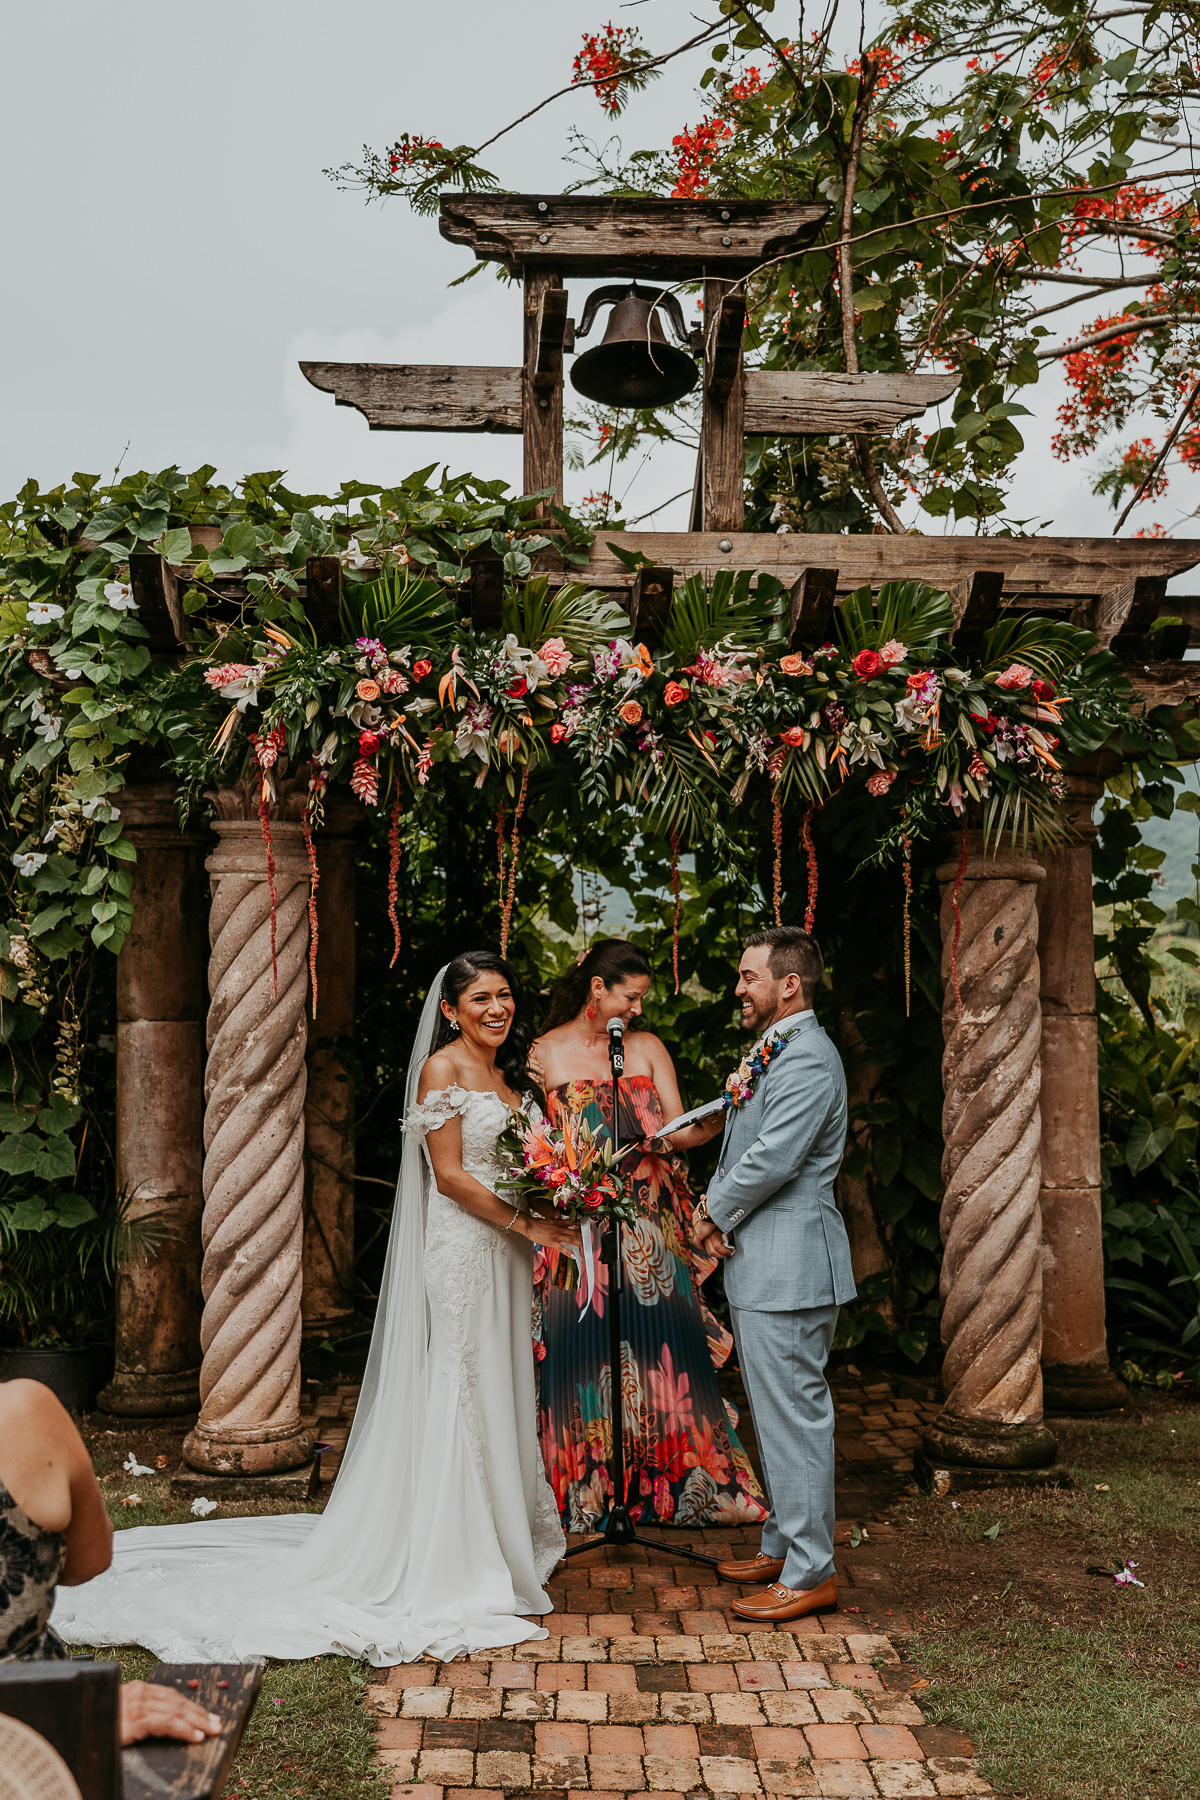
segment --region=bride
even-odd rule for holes
[[[166,1661],[294,1659],[335,1651],[383,1666],[431,1655],[443,1660],[548,1635],[528,1617],[553,1610],[543,1586],[566,1544],[538,1450],[531,1321],[533,1245],[573,1248],[579,1228],[535,1219],[496,1194],[496,1143],[510,1109],[534,1105],[538,1097],[525,1061],[533,1030],[507,963],[486,951],[456,957],[435,979],[425,1003],[408,1075],[402,1158],[390,1244],[360,1400],[339,1474],[324,1513],[243,1518],[118,1532],[111,1569],[90,1583],[58,1593],[53,1625],[73,1644],[140,1643]]]

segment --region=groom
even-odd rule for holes
[[[729,1086],[737,1097],[727,1115],[719,1167],[694,1215],[695,1240],[706,1255],[731,1258],[724,1274],[732,1326],[761,1455],[770,1508],[757,1558],[722,1562],[718,1573],[729,1581],[770,1584],[732,1604],[732,1612],[750,1620],[785,1621],[838,1605],[833,1556],[834,1502],[834,1414],[824,1373],[841,1305],[855,1297],[848,1238],[833,1192],[847,1134],[847,1089],[839,1055],[811,1009],[824,969],[817,942],[799,928],[776,926],[747,938],[736,989],[745,1026],[757,1039]]]

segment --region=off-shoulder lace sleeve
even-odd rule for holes
[[[469,1092],[455,1083],[445,1089],[430,1091],[424,1102],[413,1105],[403,1122],[403,1130],[423,1134],[439,1129],[455,1116],[461,1116],[467,1109],[469,1102]]]

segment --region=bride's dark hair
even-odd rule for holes
[[[542,1027],[544,1033],[577,1017],[589,998],[592,978],[599,977],[608,990],[625,977],[651,977],[650,962],[640,949],[623,939],[615,938],[602,941],[593,946],[581,960],[565,972],[552,990],[548,1012]]]
[[[509,1088],[521,1095],[531,1092],[540,1105],[546,1104],[541,1089],[528,1067],[528,1054],[536,1033],[534,1019],[521,985],[510,964],[494,953],[483,950],[460,954],[448,964],[442,983],[441,999],[453,1007],[465,989],[483,972],[499,973],[511,989],[515,1005],[515,1011],[508,1035],[496,1055],[496,1062]],[[457,1037],[444,1013],[440,1013],[433,1046],[435,1052],[456,1041]]]

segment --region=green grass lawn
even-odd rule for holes
[[[386,1772],[374,1768],[374,1720],[365,1705],[365,1689],[371,1673],[365,1665],[344,1657],[327,1656],[302,1662],[266,1662],[261,1694],[241,1744],[223,1800],[278,1800],[303,1794],[307,1800],[379,1800],[387,1791]],[[117,1432],[96,1428],[85,1433],[115,1528],[190,1521],[190,1500],[171,1495],[170,1472],[178,1465],[182,1429],[151,1429],[135,1427]],[[96,1646],[98,1657],[119,1659],[124,1679],[148,1678],[156,1658],[136,1647]],[[298,1507],[292,1501],[222,1503],[217,1517],[319,1510],[316,1506]],[[152,1465],[156,1455],[168,1457],[166,1468],[149,1476],[133,1477],[121,1467],[131,1449],[143,1465]],[[126,1506],[129,1495],[136,1495],[141,1505]]]
[[[1119,1422],[1054,1426],[1076,1483],[1074,1490],[963,1495],[956,1511],[949,1500],[908,1502],[897,1511],[903,1545],[896,1569],[898,1584],[912,1605],[911,1658],[931,1685],[915,1695],[931,1722],[951,1723],[969,1731],[981,1752],[983,1769],[999,1792],[1042,1800],[1192,1800],[1200,1790],[1200,1409],[1170,1399],[1137,1401]],[[1088,1564],[1123,1564],[1131,1558],[1144,1588],[1122,1587],[1086,1572]]]

